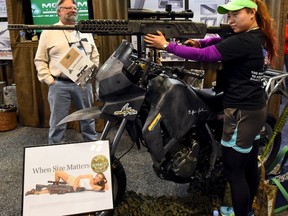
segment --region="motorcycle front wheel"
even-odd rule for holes
[[[261,138],[259,148],[259,156],[261,156],[263,154],[268,143],[273,134],[276,121],[275,117],[269,114],[267,116],[266,122],[260,135],[261,135]],[[267,169],[275,159],[279,151],[281,144],[281,132],[278,132],[274,140],[268,153],[264,158],[263,160],[265,168]]]

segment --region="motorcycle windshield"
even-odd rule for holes
[[[133,50],[132,44],[124,40],[122,43],[109,58],[100,68],[97,73],[95,85],[96,89],[96,95],[99,100],[106,101],[116,101],[120,100],[124,98],[129,98],[134,97],[145,94],[145,90],[133,83],[131,77],[133,76],[134,72],[129,71],[129,68],[133,68],[135,67],[130,67],[134,62],[130,60],[130,56]],[[127,74],[130,74],[128,79]]]

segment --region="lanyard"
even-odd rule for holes
[[[77,42],[69,42],[68,38],[64,30],[63,31],[64,35],[69,46],[70,47],[74,44],[78,43],[79,45],[76,46],[79,48],[79,49],[84,51],[85,53],[86,56],[87,54],[87,53],[82,43],[82,38],[81,40],[80,37],[79,37]],[[79,34],[78,30],[76,34],[79,35]],[[87,39],[83,39],[84,40],[88,41],[87,40]]]

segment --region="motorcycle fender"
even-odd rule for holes
[[[76,111],[71,114],[67,116],[58,123],[57,126],[58,126],[65,123],[73,121],[77,121],[89,119],[100,119],[102,112],[99,108],[100,107],[90,107],[92,108],[88,108]]]

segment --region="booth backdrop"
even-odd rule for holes
[[[48,127],[50,113],[47,98],[47,86],[39,82],[37,78],[37,73],[34,64],[34,58],[38,43],[36,42],[19,42],[19,31],[10,31],[11,43],[13,51],[13,70],[17,91],[19,124],[26,126],[39,127]],[[93,5],[94,19],[127,19],[127,10],[130,0],[93,0],[92,3]],[[280,43],[279,50],[279,57],[273,69],[283,70],[283,52],[284,36],[285,32],[279,31],[279,29],[284,29],[287,19],[288,4],[287,0],[265,0],[276,23],[279,34],[278,38]],[[103,63],[108,58],[121,42],[123,38],[130,39],[126,36],[95,36],[95,41],[100,53],[100,62]],[[30,9],[24,8],[22,0],[6,0],[8,20],[9,24],[20,24],[24,23],[25,17],[25,11]],[[269,103],[269,111],[278,117],[278,115],[280,100],[280,96],[274,96]],[[208,68],[209,69],[205,79],[206,86],[208,86],[215,77],[215,73],[213,71],[219,66],[215,65]],[[68,127],[79,129],[79,123],[68,123]],[[103,126],[103,122],[98,121],[97,129],[100,131]],[[201,63],[197,67],[207,69]]]

